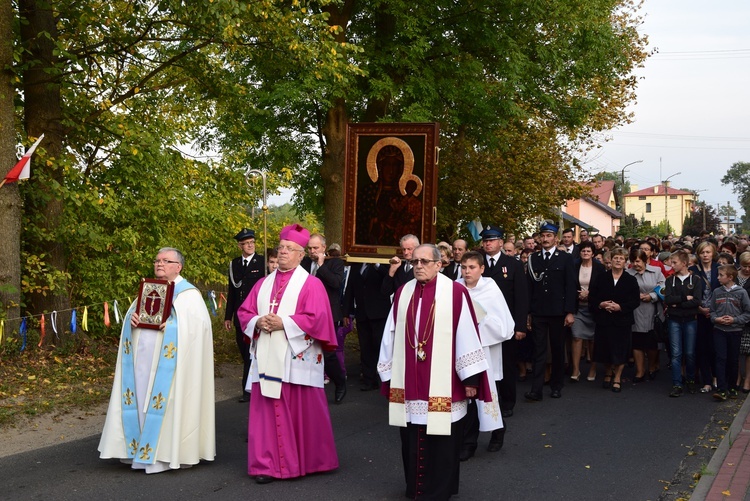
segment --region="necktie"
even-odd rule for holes
[[[495,263],[495,259],[496,258],[492,257],[490,259],[490,270],[494,269]]]
[[[243,269],[247,268],[248,264],[248,260],[247,259],[243,259]]]
[[[317,263],[313,263],[311,267],[311,272],[312,276],[316,276],[318,268],[318,264]]]
[[[361,267],[361,268],[360,272],[362,276],[365,276],[367,269],[367,263],[363,263]]]
[[[405,270],[407,273],[410,272],[411,268],[411,265],[408,263],[406,263],[405,268]]]
[[[548,262],[550,257],[550,253],[549,251],[545,251],[544,260],[546,262]]]
[[[455,274],[456,278],[461,278],[461,270],[460,265],[459,263],[455,263],[454,276]]]

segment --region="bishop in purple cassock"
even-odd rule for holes
[[[250,338],[253,361],[250,380],[251,392],[248,431],[248,473],[259,483],[268,483],[276,479],[286,479],[339,468],[324,385],[324,351],[335,351],[337,342],[330,306],[324,285],[299,266],[310,234],[300,225],[290,225],[281,230],[278,252],[279,268],[255,285],[237,313],[244,334]]]

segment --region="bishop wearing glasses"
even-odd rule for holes
[[[334,351],[337,343],[332,314],[325,287],[322,282],[300,266],[310,235],[307,229],[295,224],[282,228],[278,250],[278,269],[256,283],[237,313],[242,330],[251,341],[250,349],[254,360],[249,381],[251,388],[248,433],[248,474],[261,484],[339,468],[324,385],[324,351]]]
[[[414,499],[447,499],[458,492],[459,470],[459,457],[469,397],[481,400],[485,408],[480,425],[482,431],[490,431],[502,425],[499,407],[492,399],[487,372],[489,368],[479,337],[476,315],[467,288],[440,273],[440,253],[434,244],[416,246],[411,258],[415,278],[398,289],[384,330],[378,365],[379,374],[389,398],[389,424],[399,427],[407,497]]]

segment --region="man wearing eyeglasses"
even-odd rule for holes
[[[402,454],[406,480],[406,496],[413,499],[447,499],[458,492],[459,468],[459,453],[468,398],[483,400],[491,393],[487,372],[489,367],[480,342],[475,314],[466,288],[440,273],[440,253],[435,245],[425,244],[415,248],[410,261],[416,277],[397,290],[384,332],[378,368],[381,380],[388,385],[389,405],[389,425],[400,427]],[[495,422],[483,421],[483,432],[501,427],[497,402],[486,402],[495,406],[494,412],[485,412],[483,418],[494,414]]]
[[[249,402],[250,394],[246,389],[251,360],[249,349],[249,342],[240,328],[236,313],[239,308],[256,282],[264,276],[265,259],[256,253],[255,234],[253,230],[243,227],[234,237],[241,252],[241,256],[232,260],[229,266],[228,275],[228,291],[224,325],[225,330],[229,331],[234,323],[238,349],[243,361],[242,394],[238,402]]]
[[[402,252],[402,258],[395,256],[390,259],[390,267],[381,284],[381,292],[386,296],[391,296],[403,285],[414,278],[414,272],[410,263],[414,249],[419,245],[419,240],[414,234],[407,234],[400,239],[400,244]]]
[[[324,352],[334,352],[337,342],[329,301],[323,283],[300,266],[310,238],[309,230],[295,224],[282,228],[278,250],[279,269],[257,282],[237,314],[244,333],[252,341],[251,352],[254,361],[251,368],[252,397],[250,401],[248,433],[248,473],[260,484],[336,469],[338,461],[324,386]]]
[[[215,417],[213,347],[211,320],[200,291],[179,275],[185,264],[184,256],[175,248],[161,248],[154,262],[154,277],[175,283],[171,314],[160,330],[140,328],[140,321],[134,313],[135,302],[124,318],[112,394],[98,450],[101,458],[116,458],[150,474],[198,464],[201,459],[211,461],[215,458]]]

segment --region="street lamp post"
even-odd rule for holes
[[[678,172],[669,176],[664,180],[662,182],[664,186],[665,190],[665,202],[664,206],[665,210],[666,232],[668,236],[669,233],[669,226],[670,228],[669,222],[667,208],[668,210],[668,181],[673,177],[682,173]]]
[[[625,169],[629,166],[637,163],[641,163],[644,161],[642,160],[638,160],[629,163],[624,166],[621,171],[621,178],[623,186],[623,190],[624,188],[625,180],[624,175]]]

